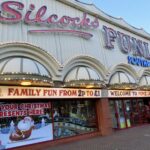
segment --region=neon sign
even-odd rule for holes
[[[128,56],[127,59],[128,59],[128,63],[134,65],[144,67],[150,67],[150,61],[148,61],[144,59],[136,57]]]
[[[103,27],[105,34],[105,40],[106,48],[111,49],[115,48],[114,47],[113,42],[115,42],[117,40],[119,41],[119,45],[121,49],[121,50],[123,53],[132,55],[138,57],[136,56],[147,58],[145,59],[150,59],[150,54],[148,46],[149,46],[148,43],[147,43],[143,41],[130,36],[126,34],[122,33],[118,31],[115,31],[114,29],[106,27],[107,26],[103,26]]]
[[[53,25],[59,27],[69,27],[75,29],[95,29],[99,27],[99,23],[98,18],[95,17],[91,22],[90,18],[88,18],[86,13],[83,13],[83,17],[81,18],[78,17],[62,16],[59,17],[57,14],[53,14],[47,15],[47,6],[43,6],[39,8],[37,12],[35,12],[35,5],[30,3],[29,8],[23,16],[22,10],[24,10],[24,4],[20,2],[12,1],[6,1],[8,2],[3,2],[1,5],[0,18],[0,22],[9,24],[10,23],[18,23],[22,21],[23,20],[26,24],[39,25],[49,27]],[[82,37],[87,39],[92,37],[93,35],[89,33],[85,32],[81,32],[73,30],[63,30],[63,32],[67,33],[71,33]],[[39,32],[55,32],[51,30],[37,30],[39,31],[33,30],[28,32]],[[62,34],[62,30],[55,30],[56,33],[57,32],[61,32]]]

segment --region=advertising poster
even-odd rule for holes
[[[0,150],[3,149],[13,148],[15,147],[22,146],[30,144],[52,140],[53,140],[53,136],[52,121],[51,103],[50,102],[40,103],[6,103],[0,102]]]

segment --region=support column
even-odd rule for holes
[[[103,98],[99,100],[96,102],[97,117],[98,119],[98,126],[99,132],[100,132],[102,136],[107,135],[113,134],[111,133],[113,132],[112,125],[112,121],[111,114],[109,106],[109,102],[107,98]]]

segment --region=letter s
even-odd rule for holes
[[[0,10],[0,20],[1,22],[5,22],[10,23],[8,22],[12,23],[12,22],[14,23],[20,21],[22,18],[22,14],[18,11],[14,8],[13,7],[13,6],[17,6],[17,8],[18,10],[22,10],[24,7],[24,5],[22,3],[13,1],[7,1],[9,2],[5,2],[1,4],[1,6],[2,10],[1,12]],[[2,16],[2,11],[4,12],[10,15],[12,16],[10,17],[3,15]]]

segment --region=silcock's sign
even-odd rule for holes
[[[52,32],[71,33],[87,39],[91,38],[93,35],[89,33],[80,31],[78,30],[73,30],[73,29],[77,29],[81,28],[86,29],[95,29],[99,27],[99,26],[98,18],[95,18],[95,19],[91,21],[90,18],[88,18],[86,13],[83,13],[83,17],[81,18],[77,17],[63,16],[59,16],[56,14],[48,14],[47,10],[47,6],[41,6],[36,12],[35,9],[36,8],[34,4],[30,4],[28,9],[27,12],[24,5],[22,2],[12,1],[8,1],[1,3],[0,20],[0,22],[5,23],[18,23],[22,21],[22,20],[27,24],[41,25],[44,26],[49,27],[53,25],[61,27],[62,29],[43,30],[31,30],[28,32],[35,33],[42,33],[47,32],[54,33]],[[72,28],[72,30],[64,30],[62,27],[67,27]],[[23,11],[26,11],[24,14]]]

